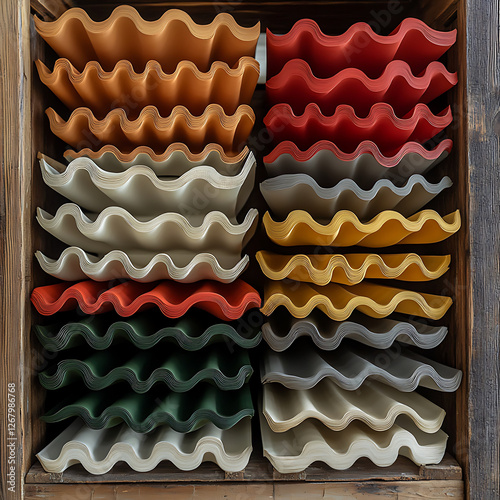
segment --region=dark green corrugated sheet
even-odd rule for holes
[[[81,319],[73,315],[67,315],[67,321],[46,326],[36,325],[34,328],[37,336],[45,349],[49,351],[60,351],[87,344],[94,349],[102,350],[118,343],[129,342],[141,349],[149,349],[161,342],[175,343],[185,350],[192,351],[198,350],[209,344],[231,341],[243,348],[249,349],[257,346],[261,339],[261,333],[259,329],[248,325],[244,319],[230,323],[222,323],[209,314],[201,312],[191,312],[179,319],[172,320],[167,318],[157,311],[149,311],[135,315],[129,319],[124,319],[113,313],[102,315],[87,316]]]
[[[106,350],[88,352],[88,349],[78,349],[71,351],[72,357],[58,362],[39,374],[40,383],[49,390],[58,389],[82,380],[89,389],[100,390],[122,381],[127,382],[135,392],[143,393],[148,391],[157,383],[167,384],[168,388],[176,392],[188,391],[201,382],[209,382],[224,390],[234,390],[240,388],[250,377],[253,372],[247,350],[233,348],[220,343],[195,352],[188,352],[170,345],[149,350],[138,351],[131,345],[128,349],[118,348],[110,348]]]
[[[94,429],[100,429],[117,425],[123,421],[135,431],[143,433],[148,432],[160,425],[166,424],[179,432],[189,432],[211,422],[221,429],[227,429],[233,426],[243,418],[254,416],[254,411],[249,386],[245,385],[237,391],[225,392],[207,384],[201,384],[191,391],[182,393],[170,392],[157,388],[145,394],[132,393],[126,386],[113,387],[97,392],[85,392],[80,396],[78,391],[74,391],[41,418],[48,423],[59,422],[68,418],[81,417],[88,426]]]

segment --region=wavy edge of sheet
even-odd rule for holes
[[[108,288],[100,282],[90,282],[100,286],[93,292],[100,293],[98,297],[94,297],[89,302],[77,286],[83,283],[89,283],[89,281],[81,282],[75,284],[64,282],[47,286],[60,288],[59,295],[55,300],[48,301],[39,290],[47,287],[36,287],[31,294],[31,301],[39,313],[45,316],[49,316],[61,311],[72,310],[78,307],[86,314],[100,314],[114,309],[121,317],[130,317],[146,306],[147,308],[158,307],[165,316],[172,318],[177,318],[185,314],[190,308],[198,308],[206,310],[216,317],[223,320],[232,320],[240,318],[248,309],[261,306],[261,297],[255,289],[243,281],[238,280],[228,285],[207,281],[199,283],[198,288],[202,288],[210,282],[213,289],[201,291],[197,290],[182,301],[174,304],[153,294],[156,289],[166,283],[173,283],[163,281],[154,288],[139,294],[127,304],[123,304],[113,288]],[[222,287],[231,287],[238,286],[245,289],[240,301],[232,303],[230,299],[223,295]],[[130,282],[126,282],[117,286],[128,286]],[[181,287],[191,285],[177,284]],[[138,285],[146,284],[134,282]]]
[[[449,332],[446,326],[436,327],[413,321],[397,321],[389,319],[375,319],[360,315],[347,321],[340,322],[330,321],[334,334],[330,337],[324,335],[322,327],[317,325],[314,319],[324,315],[320,312],[313,312],[307,319],[296,319],[290,316],[291,324],[286,326],[288,330],[285,336],[279,335],[274,331],[272,317],[262,327],[262,336],[271,349],[277,352],[283,352],[292,346],[296,340],[302,337],[309,337],[316,346],[323,350],[334,350],[338,348],[344,339],[352,339],[376,349],[386,349],[392,346],[396,341],[416,346],[422,349],[432,349],[439,346]],[[375,331],[374,324],[377,324],[379,331]],[[383,335],[383,342],[379,339]],[[284,324],[280,322],[280,327]]]
[[[419,387],[450,393],[455,392],[460,386],[463,374],[461,371],[430,359],[402,346],[396,345],[387,350],[374,350],[369,347],[352,342],[333,351],[301,350],[297,347],[279,354],[271,350],[266,351],[261,363],[261,384],[279,383],[292,390],[307,390],[315,386],[324,379],[331,379],[344,390],[353,391],[372,380],[376,380],[403,392],[413,392]],[[403,365],[406,374],[392,373]],[[305,368],[309,361],[309,373]],[[292,363],[297,364],[290,372]],[[352,373],[346,373],[350,368]],[[336,361],[340,366],[336,366]]]
[[[433,128],[442,130],[452,123],[453,117],[450,105],[438,114],[434,114],[425,103],[418,103],[405,117],[398,117],[390,103],[380,102],[374,104],[366,117],[359,117],[352,106],[345,104],[337,106],[333,115],[324,115],[318,103],[309,103],[302,114],[296,115],[289,103],[278,103],[271,107],[263,120],[267,129],[271,131],[275,129],[274,123],[278,122],[281,126],[285,123],[289,126],[306,128],[315,123],[325,127],[333,128],[340,125],[342,120],[346,119],[354,126],[359,129],[369,129],[375,126],[381,118],[388,119],[392,128],[414,132],[420,121],[426,122]]]
[[[269,448],[272,443],[274,433],[270,429],[264,417],[260,416],[262,435],[263,453],[277,471],[283,474],[300,472],[304,470],[316,461],[320,461],[337,470],[344,470],[350,468],[358,459],[365,457],[379,467],[388,467],[396,461],[399,455],[405,456],[418,465],[428,465],[440,463],[446,451],[447,435],[441,429],[432,436],[425,434],[415,426],[410,425],[410,430],[405,429],[409,424],[403,424],[401,420],[388,431],[381,432],[371,431],[383,441],[390,443],[383,447],[368,435],[360,437],[364,427],[358,425],[357,440],[351,442],[348,448],[343,454],[332,449],[323,437],[307,442],[303,447],[299,455],[289,456],[281,456],[273,455]],[[349,427],[343,431],[322,431],[318,429],[322,424],[314,424],[310,421],[306,421],[293,430],[288,431],[292,435],[277,434],[277,439],[282,448],[286,449],[286,438],[294,439],[295,432],[299,433],[320,435],[338,432],[348,433]],[[421,445],[416,435],[426,444]],[[316,432],[310,432],[312,425]],[[357,425],[353,422],[352,427]]]
[[[160,179],[153,170],[145,166],[134,166],[121,173],[112,173],[102,169],[92,160],[88,158],[75,159],[66,166],[44,155],[39,155],[39,162],[43,180],[47,186],[74,202],[94,212],[100,211],[111,206],[120,206],[127,191],[131,199],[130,206],[134,205],[141,196],[149,195],[159,203],[156,211],[144,211],[144,215],[167,212],[165,204],[161,206],[160,200],[169,196],[174,198],[180,192],[183,199],[192,197],[201,192],[210,201],[198,210],[201,214],[211,212],[210,199],[214,200],[228,193],[225,200],[216,207],[231,217],[236,217],[248,199],[254,184],[257,165],[254,154],[250,152],[240,171],[230,175],[223,175],[211,166],[195,167],[175,179]],[[73,190],[80,181],[87,189],[75,196]],[[115,190],[119,193],[118,200],[114,194]],[[178,210],[181,214],[184,210],[179,206]],[[189,205],[188,212],[195,210]],[[138,215],[137,205],[134,214]],[[83,180],[80,175],[86,176]],[[204,193],[210,193],[210,197]]]
[[[243,256],[232,268],[226,268],[221,265],[215,255],[208,253],[196,254],[186,267],[177,266],[171,256],[166,253],[155,254],[146,266],[139,267],[134,265],[129,256],[122,250],[113,250],[100,258],[92,256],[78,247],[69,247],[64,249],[57,259],[52,259],[46,256],[40,251],[35,252],[35,256],[40,266],[45,273],[66,281],[75,281],[89,279],[97,281],[108,281],[114,279],[130,279],[140,282],[149,282],[168,279],[182,283],[191,283],[208,279],[224,283],[231,283],[241,275],[248,266],[250,260],[248,255]],[[74,266],[77,259],[77,267]]]
[[[191,336],[180,327],[175,325],[161,328],[146,336],[141,335],[131,322],[122,320],[114,321],[103,329],[102,335],[96,335],[85,323],[81,321],[67,321],[63,324],[41,325],[34,325],[33,329],[39,341],[46,350],[52,352],[60,352],[79,344],[84,343],[94,350],[105,350],[112,346],[117,338],[124,338],[138,349],[150,349],[164,341],[175,343],[182,349],[188,351],[198,351],[211,344],[222,341],[231,342],[243,349],[253,349],[261,342],[262,333],[258,328],[254,328],[249,336],[243,336],[231,323],[216,323],[203,328],[199,336]],[[76,340],[76,344],[72,344],[72,340]]]
[[[260,22],[249,29],[238,24],[233,16],[227,13],[219,13],[211,23],[202,25],[195,22],[186,11],[178,9],[169,9],[158,19],[151,21],[145,20],[135,8],[129,5],[118,5],[104,21],[93,21],[83,8],[72,8],[67,10],[54,21],[45,21],[34,15],[35,26],[40,36],[57,35],[60,30],[65,28],[65,24],[69,21],[79,21],[86,31],[98,33],[105,32],[111,28],[118,18],[122,17],[130,19],[134,24],[137,30],[147,35],[152,35],[166,28],[170,21],[180,21],[184,23],[194,37],[211,39],[221,26],[226,26],[230,30],[232,35],[244,41],[256,41],[260,33]]]
[[[87,157],[93,160],[94,162],[105,161],[105,156],[111,156],[119,163],[125,164],[130,163],[130,166],[125,166],[123,170],[137,164],[142,164],[151,168],[159,175],[160,169],[156,164],[170,161],[174,155],[182,155],[185,161],[194,164],[187,167],[183,170],[183,173],[193,167],[205,164],[215,167],[214,163],[216,163],[219,171],[231,172],[243,162],[249,153],[248,146],[244,146],[241,152],[234,156],[227,155],[221,145],[213,143],[207,144],[200,153],[192,153],[186,144],[177,142],[169,145],[163,153],[157,153],[147,146],[139,146],[129,153],[123,153],[115,145],[104,145],[99,150],[95,151],[85,147],[78,152],[68,148],[64,153],[64,157],[68,162],[83,157]],[[216,156],[215,160],[210,159],[211,156]],[[168,171],[161,173],[164,175],[168,174]]]
[[[424,228],[426,224],[432,222],[437,224],[442,234],[432,238],[433,243],[442,241],[458,231],[461,226],[460,210],[458,210],[442,217],[433,210],[425,209],[407,218],[395,211],[389,210],[382,212],[366,223],[361,222],[353,212],[343,210],[336,213],[329,223],[325,225],[316,221],[306,212],[302,210],[297,210],[290,213],[283,222],[275,222],[268,211],[264,214],[262,222],[268,236],[273,242],[283,246],[308,245],[315,245],[319,242],[307,242],[302,240],[289,242],[290,237],[293,240],[298,227],[303,224],[318,237],[324,239],[323,245],[339,246],[335,241],[343,225],[347,224],[352,225],[359,234],[359,239],[346,246],[357,245],[379,247],[407,243],[427,243],[419,239],[419,232]],[[362,241],[369,237],[373,237],[388,222],[397,222],[407,234],[398,239],[394,238],[391,243],[364,245]]]
[[[79,233],[86,237],[100,232],[110,217],[120,218],[125,222],[132,232],[139,233],[150,233],[165,225],[172,224],[178,226],[188,240],[200,240],[204,238],[211,227],[219,226],[226,233],[230,236],[243,236],[242,248],[249,241],[255,232],[258,220],[258,209],[249,209],[242,223],[234,223],[222,212],[210,212],[203,217],[203,222],[199,225],[193,225],[188,218],[180,214],[170,212],[154,217],[147,221],[141,221],[137,219],[125,209],[118,207],[110,207],[105,209],[96,216],[95,220],[90,219],[75,203],[66,203],[58,208],[56,214],[52,215],[38,206],[36,218],[43,229],[51,233],[61,224],[63,219],[67,217],[72,219]],[[97,241],[101,243],[102,239]]]
[[[384,45],[395,43],[401,44],[410,31],[418,31],[426,40],[435,45],[448,49],[456,42],[457,30],[441,31],[433,29],[420,19],[408,17],[404,19],[389,35],[381,35],[374,31],[370,24],[363,22],[354,23],[343,33],[339,35],[328,35],[323,33],[317,22],[311,19],[299,19],[287,33],[279,35],[273,33],[267,28],[266,33],[267,41],[272,50],[298,43],[304,34],[311,36],[316,50],[324,50],[347,44],[355,35],[360,34],[367,36],[370,40]]]
[[[55,473],[62,473],[69,467],[78,463],[82,465],[86,471],[92,474],[103,474],[111,470],[116,463],[123,461],[134,470],[140,472],[147,472],[153,470],[161,461],[168,460],[181,470],[193,470],[200,466],[206,456],[224,470],[228,472],[237,472],[244,469],[249,461],[252,450],[250,419],[244,419],[231,430],[223,431],[210,424],[199,430],[200,437],[191,453],[187,454],[170,441],[171,439],[155,442],[147,459],[143,457],[129,444],[114,441],[107,451],[105,458],[99,461],[94,458],[95,452],[84,442],[71,439],[86,427],[76,420],[36,455],[45,471]],[[243,437],[244,443],[243,449],[238,454],[231,454],[225,449],[224,436],[233,444]],[[86,428],[92,442],[111,442],[104,437],[109,430],[96,431]],[[132,442],[137,441],[139,436],[124,425],[118,435],[122,438],[131,435]],[[50,458],[46,455],[51,452],[51,448],[57,448],[57,458]],[[193,434],[183,434],[180,439],[188,442],[192,440]],[[164,431],[168,432],[168,428],[164,427]]]
[[[253,372],[246,350],[241,350],[242,361],[246,357],[245,364],[240,366],[236,374],[232,376],[224,373],[221,368],[205,367],[200,369],[188,379],[180,380],[170,369],[162,368],[155,368],[147,377],[140,379],[137,373],[128,366],[119,365],[112,368],[105,374],[101,375],[93,373],[91,366],[87,365],[87,360],[71,359],[64,359],[58,362],[53,369],[44,370],[37,375],[41,386],[48,390],[57,390],[67,386],[66,379],[82,381],[89,390],[94,391],[104,390],[117,383],[127,383],[135,393],[144,394],[151,390],[156,384],[161,384],[174,392],[188,392],[199,384],[212,383],[221,391],[233,391],[242,388],[249,380]],[[148,351],[139,351],[142,355]],[[54,372],[49,374],[48,371]]]
[[[371,267],[380,272],[381,276],[375,279],[392,279],[406,281],[422,281],[435,280],[448,271],[451,260],[451,255],[434,256],[420,255],[414,253],[400,254],[404,257],[399,265],[394,267],[384,261],[385,254],[364,254],[364,259],[359,267],[353,267],[348,260],[351,255],[355,256],[359,254],[304,255],[306,254],[282,255],[266,251],[258,251],[255,258],[266,277],[272,280],[281,280],[285,279],[298,270],[301,274],[307,274],[309,279],[305,280],[294,277],[289,278],[322,286],[326,285],[332,282],[343,284],[357,284],[364,280]],[[411,280],[399,277],[411,266],[416,266],[421,274],[420,278]],[[328,257],[328,262],[325,268],[316,267],[311,259],[320,257]],[[280,257],[284,259],[288,257],[288,261],[280,268],[273,266],[269,259],[274,257]],[[346,280],[338,281],[333,279],[333,274],[338,269],[345,274]],[[426,259],[440,260],[439,265],[433,269],[426,265]],[[389,258],[399,254],[396,254],[387,254]]]
[[[328,35],[322,32],[317,22],[311,19],[301,19],[297,21],[287,33],[279,35],[273,33],[267,28],[267,36],[274,44],[286,46],[294,42],[296,38],[306,32],[312,34],[318,43],[325,47],[340,45],[350,41],[353,35],[361,32],[369,36],[371,39],[381,43],[387,44],[391,42],[391,38],[398,42],[407,35],[409,31],[416,30],[420,32],[426,39],[437,45],[450,46],[455,43],[457,35],[457,30],[445,31],[436,30],[432,28],[423,21],[417,18],[407,17],[388,35],[381,35],[375,32],[370,24],[363,22],[358,22],[352,25],[343,33],[339,35]]]
[[[396,77],[404,80],[409,87],[415,90],[427,90],[436,76],[440,76],[446,81],[450,88],[458,84],[458,77],[456,72],[452,73],[439,61],[432,61],[421,75],[415,76],[407,62],[399,60],[394,60],[389,63],[379,77],[374,79],[367,76],[363,71],[356,68],[350,68],[344,69],[329,78],[317,78],[313,73],[308,63],[301,59],[292,59],[285,64],[280,72],[266,81],[266,89],[268,93],[278,92],[287,87],[290,75],[300,78],[310,93],[326,95],[331,94],[339,85],[344,84],[348,80],[355,80],[361,83],[368,92],[386,92],[390,87]]]
[[[195,130],[204,128],[211,116],[218,117],[216,123],[226,130],[235,130],[243,118],[248,118],[253,125],[255,121],[255,114],[249,105],[243,104],[239,106],[234,114],[227,115],[219,104],[211,104],[207,106],[202,115],[192,115],[186,107],[181,105],[175,106],[169,116],[162,117],[155,106],[150,105],[143,108],[137,118],[133,120],[129,119],[124,108],[116,108],[112,110],[102,119],[97,119],[89,108],[83,107],[75,109],[66,121],[52,108],[47,108],[46,113],[49,119],[51,131],[59,137],[69,132],[70,129],[76,127],[76,120],[86,120],[89,131],[93,134],[103,132],[110,127],[110,121],[118,117],[120,129],[125,132],[136,133],[144,124],[148,120],[152,120],[156,131],[163,132],[171,129],[178,119],[183,119],[187,127]]]
[[[446,414],[444,410],[416,392],[405,393],[385,384],[375,381],[362,385],[357,391],[350,391],[340,388],[332,380],[324,379],[311,389],[303,390],[295,390],[289,389],[279,384],[264,384],[262,408],[264,415],[271,430],[277,433],[285,432],[299,425],[307,419],[316,419],[333,431],[341,431],[354,421],[361,421],[372,429],[381,432],[390,429],[400,415],[406,415],[422,431],[428,433],[434,433],[440,430]],[[322,400],[330,402],[330,409],[340,404],[341,409],[349,408],[340,418],[328,413],[327,405],[318,406],[317,402]],[[369,413],[374,403],[374,399],[383,404],[384,408],[377,407],[376,412]],[[290,405],[285,410],[284,405]]]
[[[321,140],[317,142],[305,151],[300,150],[292,141],[281,141],[263,160],[265,164],[271,164],[278,160],[282,155],[289,155],[296,161],[302,163],[309,161],[318,153],[324,151],[331,152],[334,157],[345,162],[351,162],[366,154],[374,157],[378,164],[389,169],[396,167],[408,154],[416,154],[425,160],[430,161],[436,161],[445,153],[450,154],[454,142],[450,139],[444,139],[436,145],[433,149],[429,150],[422,145],[416,142],[408,142],[401,146],[396,153],[391,156],[385,156],[374,142],[370,141],[364,141],[359,144],[354,152],[350,153],[343,152],[336,144],[329,141]]]
[[[305,173],[298,174],[282,174],[276,177],[267,179],[260,183],[260,190],[270,209],[276,214],[282,217],[296,209],[304,209],[314,217],[332,217],[336,212],[350,207],[358,217],[366,218],[373,217],[382,210],[395,210],[406,216],[411,215],[424,206],[432,199],[446,189],[450,188],[453,184],[450,178],[445,176],[436,184],[429,183],[421,174],[414,174],[401,186],[396,186],[390,179],[378,179],[371,189],[364,189],[357,184],[355,180],[348,178],[343,179],[332,187],[321,187],[312,176]],[[304,200],[298,204],[291,201],[298,199]],[[383,194],[388,191],[389,197]]]
[[[441,319],[452,305],[453,301],[451,297],[437,295],[364,282],[356,285],[341,285],[334,282],[322,287],[305,283],[296,282],[291,285],[278,281],[270,281],[265,286],[263,303],[260,310],[265,316],[269,316],[279,307],[285,307],[292,316],[299,319],[305,318],[315,309],[322,310],[331,320],[340,321],[347,320],[356,309],[373,318],[384,318],[395,312],[405,313],[433,320]],[[321,291],[327,288],[345,292],[351,296],[342,308],[337,308],[328,296]],[[295,304],[293,295],[300,289],[310,291],[310,296],[305,303]],[[383,304],[377,301],[378,289],[392,294],[390,300]],[[368,287],[372,289],[372,296],[360,295],[356,293],[361,286],[363,290]],[[401,309],[401,304],[411,302],[411,313]]]
[[[149,416],[142,422],[135,421],[126,409],[121,407],[109,407],[98,417],[90,417],[88,410],[84,407],[76,405],[69,405],[56,412],[43,415],[39,419],[47,424],[59,423],[72,418],[82,420],[90,429],[99,430],[115,427],[109,423],[122,422],[135,432],[143,434],[149,433],[161,426],[168,426],[178,433],[190,433],[199,428],[210,423],[222,430],[226,430],[232,427],[245,418],[252,418],[255,414],[254,409],[245,408],[230,416],[222,416],[212,410],[202,409],[193,412],[187,421],[178,421],[168,411]]]
[[[111,80],[119,70],[127,72],[132,81],[145,79],[148,73],[156,73],[160,80],[168,81],[177,79],[182,71],[190,71],[198,80],[212,80],[218,72],[223,72],[232,77],[242,77],[248,69],[255,70],[258,76],[260,70],[258,61],[254,58],[249,56],[242,56],[239,60],[237,66],[232,68],[225,61],[214,61],[208,71],[200,71],[192,61],[186,60],[181,61],[174,72],[170,73],[165,72],[157,61],[152,60],[148,61],[143,71],[136,72],[130,61],[126,60],[119,60],[111,71],[104,70],[98,61],[89,61],[81,72],[66,58],[60,58],[55,61],[52,71],[39,59],[35,62],[42,83],[48,86],[55,84],[60,77],[66,75],[70,82],[79,82],[84,80],[92,70],[100,80]]]
[[[91,396],[67,397],[39,418],[46,423],[57,423],[76,417],[84,421],[88,427],[94,430],[115,427],[123,422],[134,431],[142,434],[151,432],[158,427],[167,425],[176,432],[189,433],[211,423],[224,430],[232,427],[245,418],[255,416],[249,385],[245,384],[242,388],[231,392],[229,408],[226,403],[219,401],[223,391],[214,387],[205,387],[197,392],[167,393],[163,394],[159,391],[144,394],[134,393],[126,395],[120,392],[113,394],[117,390],[112,387],[99,391]],[[91,405],[94,397],[102,399],[97,405],[101,411]],[[193,398],[202,398],[201,408],[192,403]],[[130,410],[130,404],[135,410]],[[143,411],[146,406],[148,411]],[[138,414],[142,417],[137,419]]]
[[[163,113],[169,112],[175,105],[184,104],[192,113],[200,114],[204,107],[212,103],[220,104],[227,113],[234,113],[239,105],[250,103],[260,72],[259,64],[253,57],[243,56],[235,68],[230,68],[228,64],[222,61],[214,61],[207,72],[200,71],[192,61],[182,60],[172,73],[165,73],[157,61],[148,61],[142,72],[135,72],[131,62],[126,60],[121,60],[116,63],[112,71],[104,71],[98,61],[89,61],[81,73],[66,59],[57,59],[52,72],[39,60],[35,61],[41,81],[71,110],[82,107],[89,107],[101,119],[113,108],[124,106],[124,102],[130,93],[142,96],[137,100],[143,105],[154,105]],[[141,107],[128,107],[127,114],[132,119],[138,115]],[[198,96],[190,92],[192,85],[200,91]],[[224,93],[220,89],[227,89]]]
[[[154,172],[150,167],[141,165],[133,166],[121,172],[111,172],[103,169],[92,159],[85,157],[75,159],[65,165],[43,154],[38,155],[42,176],[46,184],[53,188],[64,186],[72,181],[77,172],[85,171],[96,187],[107,189],[122,188],[124,184],[131,181],[135,176],[142,176],[156,188],[168,192],[184,188],[190,182],[198,178],[205,180],[214,188],[229,189],[242,185],[256,164],[255,155],[250,151],[240,171],[226,176],[210,165],[193,167],[175,179],[163,179]]]

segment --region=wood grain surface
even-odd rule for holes
[[[447,454],[439,465],[417,466],[407,458],[399,457],[394,464],[388,467],[376,467],[367,459],[360,459],[349,469],[340,471],[333,470],[324,464],[317,462],[299,474],[281,474],[274,470],[269,461],[263,457],[261,450],[256,450],[244,471],[236,474],[225,474],[217,465],[210,463],[204,463],[194,471],[184,472],[177,469],[170,463],[164,462],[147,474],[135,472],[123,463],[118,464],[108,473],[97,476],[90,475],[79,465],[71,467],[66,471],[58,474],[45,472],[38,462],[33,465],[26,477],[26,483],[63,483],[67,484],[90,483],[157,482],[252,482],[292,481],[319,482],[369,481],[374,480],[386,481],[415,480],[462,480],[462,470],[454,458]]]
[[[500,498],[500,387],[499,383],[500,365],[499,359],[500,345],[500,167],[500,97],[499,24],[500,0],[465,0],[466,24],[462,27],[467,32],[467,88],[466,93],[468,128],[469,204],[470,248],[470,271],[472,302],[472,331],[469,346],[468,403],[468,442],[464,446],[468,451],[467,481],[470,498],[483,500]]]
[[[228,499],[251,500],[302,500],[307,499],[340,500],[357,499],[370,500],[391,499],[419,499],[426,498],[435,500],[454,499],[459,500],[463,498],[463,481],[411,481],[382,483],[371,481],[362,483],[354,482],[328,483],[284,483],[220,484],[164,485],[144,484],[133,487],[124,484],[114,485],[101,484],[97,485],[27,485],[25,500],[40,500],[52,498],[74,498],[80,500],[151,500],[161,498],[172,500],[223,500]]]
[[[0,467],[2,476],[0,491],[0,498],[7,500],[21,498],[23,475],[24,442],[23,423],[26,408],[25,401],[28,387],[23,381],[25,339],[30,330],[26,326],[26,310],[29,306],[30,275],[27,271],[29,267],[23,247],[23,242],[28,230],[25,201],[31,196],[30,192],[26,190],[25,177],[29,169],[29,163],[31,134],[30,105],[31,64],[29,42],[29,5],[21,0],[0,1],[0,52],[1,70],[0,87],[1,105],[0,132],[2,139],[0,145],[1,170],[0,181],[0,284],[2,308],[1,322],[0,351],[3,357],[0,369]],[[9,399],[15,413],[9,413]]]

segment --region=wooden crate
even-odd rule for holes
[[[450,435],[449,452],[439,466],[419,467],[402,457],[390,468],[378,468],[365,459],[346,471],[333,471],[316,463],[302,474],[282,475],[273,470],[256,443],[251,462],[241,474],[226,474],[209,463],[190,473],[182,473],[165,463],[149,474],[137,474],[120,465],[104,476],[90,476],[80,467],[73,467],[62,474],[46,474],[33,456],[51,436],[40,420],[44,397],[35,374],[50,361],[50,353],[42,353],[30,330],[37,318],[28,299],[33,287],[53,282],[32,260],[36,248],[55,255],[60,247],[37,226],[34,216],[37,205],[51,211],[61,203],[61,198],[43,185],[36,161],[37,151],[60,157],[62,145],[49,131],[44,109],[57,102],[38,80],[33,60],[53,61],[53,53],[35,32],[31,12],[51,20],[72,5],[85,7],[94,19],[104,19],[117,4],[117,0],[21,0],[1,0],[0,5],[1,120],[0,277],[2,288],[2,362],[0,393],[2,423],[0,436],[2,485],[2,499],[146,499],[159,497],[216,499],[221,498],[277,499],[330,498],[458,498],[499,499],[499,361],[500,205],[497,199],[500,188],[499,139],[500,134],[498,36],[500,0],[253,0],[187,1],[131,0],[147,19],[154,19],[167,8],[175,7],[187,10],[197,22],[208,22],[219,12],[228,11],[247,27],[258,20],[275,32],[286,32],[298,18],[313,17],[328,33],[341,33],[356,21],[375,21],[387,33],[405,17],[417,16],[436,29],[458,28],[458,41],[447,56],[447,67],[459,73],[459,85],[446,97],[453,107],[455,122],[448,132],[455,144],[453,154],[438,170],[454,179],[454,187],[433,204],[443,215],[459,207],[464,225],[458,235],[434,247],[434,251],[452,253],[453,265],[438,292],[453,296],[455,303],[445,319],[451,328],[447,340],[432,356],[465,372],[460,390],[454,394],[429,393],[429,397],[447,409],[445,429]],[[15,387],[15,430],[7,426],[7,401]],[[264,109],[264,89],[256,92],[254,105],[261,121]],[[6,477],[12,466],[15,470],[15,493],[10,490]],[[259,247],[258,241],[253,243],[250,253]]]

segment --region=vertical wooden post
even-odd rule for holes
[[[0,133],[2,140],[0,147],[0,276],[2,311],[1,322],[2,326],[0,351],[3,358],[0,369],[0,404],[2,421],[0,425],[0,465],[2,477],[0,496],[6,500],[23,498],[25,435],[23,424],[25,416],[25,389],[22,383],[26,313],[29,303],[29,264],[23,244],[26,232],[30,230],[25,212],[27,204],[26,178],[30,176],[31,150],[30,96],[31,80],[31,68],[29,34],[29,3],[24,0],[5,0],[0,3],[0,52],[1,70],[0,87],[1,105]]]

